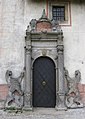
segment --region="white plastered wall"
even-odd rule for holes
[[[6,83],[5,78],[5,73],[7,69],[12,70],[15,77],[19,76],[19,75],[22,70],[24,66],[24,49],[25,43],[24,39],[26,27],[27,27],[31,19],[37,19],[41,17],[42,11],[45,7],[46,9],[46,1],[40,0],[42,1],[36,0],[0,0],[0,84]],[[64,34],[64,60],[65,66],[68,70],[71,77],[74,77],[74,74],[75,70],[80,70],[82,75],[81,76],[81,83],[85,83],[85,4],[84,2],[80,3],[78,0],[74,3],[75,2],[71,2],[71,17],[72,25],[70,26],[62,26],[62,27]]]

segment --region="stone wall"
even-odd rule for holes
[[[85,46],[85,25],[84,20],[85,14],[84,16],[85,12],[84,14],[85,8],[85,2],[81,2],[83,3],[77,1],[77,4],[76,2],[72,2],[71,5],[71,17],[72,25],[69,27],[62,27],[62,28],[64,32],[64,46],[65,46],[64,48],[65,52],[64,56],[65,60],[65,66],[69,71],[71,77],[73,76],[74,72],[76,69],[80,70],[81,74],[81,80],[82,78],[81,83],[84,84],[85,84],[85,52],[84,54]]]
[[[25,28],[23,28],[24,26],[24,1],[20,0],[11,0],[13,1],[7,0],[0,0],[0,16],[1,14],[0,19],[0,83],[2,84],[6,83],[5,78],[5,73],[7,69],[13,70],[15,76],[15,72],[17,77],[18,74],[19,75],[24,65],[24,40],[25,32]]]

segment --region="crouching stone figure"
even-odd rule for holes
[[[81,74],[79,70],[76,70],[75,73],[75,77],[71,78],[70,79],[67,69],[65,72],[65,77],[67,81],[67,85],[68,89],[66,96],[66,106],[69,108],[74,108],[83,107],[83,103],[81,101],[80,93],[78,88],[78,84],[80,83],[81,78]]]
[[[8,94],[6,98],[5,104],[5,108],[13,107],[14,108],[22,108],[23,104],[23,91],[21,89],[21,83],[24,76],[24,71],[22,72],[21,73],[19,77],[15,78],[12,76],[12,71],[7,70],[5,75],[8,86],[8,90],[9,88],[8,93]]]

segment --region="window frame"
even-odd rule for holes
[[[64,2],[52,1],[54,2],[50,1],[52,2],[48,2],[47,12],[48,14],[48,16],[51,20],[52,18],[52,6],[64,6],[65,8],[65,21],[61,22],[59,22],[60,25],[65,26],[71,26],[71,6],[70,2]]]

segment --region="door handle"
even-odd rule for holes
[[[46,85],[46,81],[42,81],[42,85],[45,86]]]

